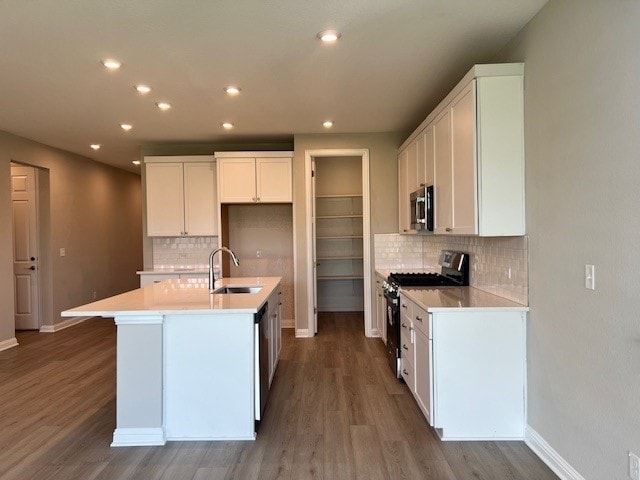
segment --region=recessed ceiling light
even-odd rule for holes
[[[239,94],[241,90],[239,87],[233,86],[228,86],[224,88],[224,89],[227,94],[231,96],[234,96]]]
[[[334,125],[333,121],[328,121],[330,120],[323,122],[323,126],[326,128],[330,128]]]
[[[134,87],[139,93],[144,95],[145,94],[149,93],[151,90],[151,88],[147,85],[143,84],[139,84]]]
[[[91,148],[96,151],[100,149],[101,145],[99,144],[91,144],[90,147]]]
[[[121,66],[121,62],[117,60],[109,58],[102,61],[102,63],[107,69],[112,70],[116,70],[120,68]]]
[[[128,124],[121,124],[120,126],[123,130],[128,131],[129,131],[133,128],[132,125]]]
[[[140,165],[141,162],[138,160],[134,160],[133,159],[132,164],[136,165]]]
[[[335,42],[341,37],[341,33],[335,30],[327,30],[320,32],[317,34],[317,38],[321,40],[322,42],[327,43],[331,43]]]
[[[169,103],[165,102],[157,102],[156,105],[160,110],[165,111],[171,108],[171,106]]]
[[[223,124],[222,122],[222,127],[225,129],[229,130],[233,128],[235,128],[234,127],[233,123],[228,122],[224,122]]]

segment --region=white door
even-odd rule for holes
[[[36,330],[40,328],[39,309],[38,280],[37,225],[36,202],[36,173],[33,167],[16,166],[12,165],[11,170],[12,203],[13,257],[15,304],[15,329],[20,330]]]

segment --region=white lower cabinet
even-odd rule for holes
[[[428,337],[418,330],[414,330],[414,338],[415,388],[413,392],[415,400],[429,423],[432,424],[432,409],[431,366],[432,364],[430,343]]]
[[[269,338],[268,344],[269,346],[269,385],[271,385],[275,373],[279,358],[281,347],[281,294],[280,287],[278,287],[275,293],[270,296],[268,300],[268,323],[267,330]]]
[[[386,299],[383,292],[382,285],[385,279],[380,275],[376,275],[376,323],[378,332],[384,343],[386,344]]]
[[[425,309],[401,293],[401,344],[403,359],[402,375],[426,419],[436,430],[442,440],[512,440],[524,438],[525,412],[526,350],[526,312],[509,309],[440,308]]]

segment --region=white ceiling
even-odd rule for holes
[[[488,62],[545,4],[546,0],[102,0],[0,0],[0,129],[135,172],[130,161],[138,156],[140,146],[155,143],[237,143],[247,141],[291,141],[293,134],[326,132],[321,123],[327,119],[335,120],[334,133],[411,131],[474,63]],[[331,27],[343,34],[336,45],[324,45],[316,39],[317,32]],[[108,72],[99,62],[109,56],[124,62],[118,72]],[[241,95],[232,99],[223,92],[224,85],[235,84],[242,88]],[[132,88],[135,83],[148,83],[154,90],[143,98]],[[171,102],[173,109],[160,113],[154,103],[160,100]],[[228,120],[237,126],[232,132],[224,131],[219,124]],[[135,128],[126,134],[118,127],[125,121]],[[103,144],[97,153],[88,148],[91,143]]]

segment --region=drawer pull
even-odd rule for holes
[[[402,371],[404,375],[408,375],[408,373],[406,369],[403,369]]]
[[[424,320],[419,316],[414,317],[416,318],[416,320],[421,322]]]
[[[403,303],[402,305],[401,303],[402,308],[405,308],[406,310],[407,306],[407,305]]]
[[[408,350],[408,348],[404,343],[402,346],[403,349]]]
[[[451,232],[452,230],[453,229],[448,227],[444,230],[446,230],[446,232]]]
[[[405,323],[401,323],[402,328],[407,328],[407,325]]]

